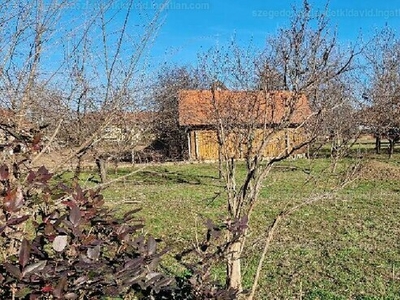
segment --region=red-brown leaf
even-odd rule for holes
[[[81,212],[78,206],[74,205],[71,208],[70,212],[69,219],[75,228],[76,227],[79,225],[81,218]]]
[[[53,295],[57,298],[62,298],[63,294],[63,292],[67,284],[67,277],[62,277],[57,286],[53,291]]]
[[[29,215],[25,215],[25,216],[13,218],[9,219],[6,223],[7,226],[11,226],[20,224],[21,223],[22,223],[28,219],[29,219],[30,216]]]
[[[42,182],[46,182],[50,179],[51,179],[53,174],[48,171],[44,166],[42,166],[38,169],[37,173],[39,177],[40,176],[41,183]]]
[[[30,256],[31,246],[28,240],[24,238],[21,244],[19,254],[19,263],[22,268],[24,268],[27,264],[29,261]]]
[[[38,144],[40,143],[42,136],[42,134],[38,133],[39,134],[35,134],[35,136],[33,138],[32,142],[32,146],[34,147]]]
[[[9,212],[13,212],[14,210],[14,203],[16,196],[16,191],[14,188],[13,190],[9,190],[6,195],[3,199],[3,205],[5,210]]]
[[[2,165],[0,168],[0,180],[7,180],[9,177],[9,170],[7,165]]]
[[[19,268],[11,264],[6,262],[5,264],[4,262],[4,266],[7,271],[8,272],[14,277],[17,279],[21,279],[21,273]]]
[[[85,200],[85,196],[83,191],[81,187],[78,184],[75,188],[75,192],[76,192],[73,196],[74,200],[78,201],[76,202],[81,202]]]
[[[32,183],[36,178],[36,173],[31,170],[28,175],[27,180],[28,183]]]
[[[4,209],[9,212],[15,212],[19,210],[22,206],[24,202],[24,200],[21,188],[10,190],[9,190],[3,200]]]

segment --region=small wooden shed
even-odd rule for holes
[[[242,159],[246,144],[237,142],[235,134],[251,126],[256,140],[269,130],[275,132],[264,151],[264,156],[269,157],[277,156],[292,150],[294,145],[298,145],[305,140],[305,131],[300,125],[309,118],[312,113],[307,100],[305,96],[295,97],[289,92],[284,91],[270,92],[261,91],[197,90],[180,90],[179,95],[179,124],[187,130],[189,160],[217,160],[219,156],[219,151],[217,130],[219,122],[223,122],[225,126],[233,129],[230,137],[232,141],[230,150],[232,157]],[[296,150],[295,154],[305,153],[306,149]],[[276,130],[277,126],[281,129]]]

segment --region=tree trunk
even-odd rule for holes
[[[242,245],[240,241],[236,242],[235,242],[229,247],[228,251],[227,264],[227,279],[226,277],[227,283],[227,287],[235,289],[240,292],[242,291],[242,284],[241,263],[241,259]]]
[[[117,156],[115,157],[114,158],[114,174],[117,175],[118,173],[119,157]]]
[[[78,161],[76,167],[75,166],[74,177],[72,178],[76,179],[79,179],[80,173],[81,175],[81,171],[82,161],[81,157],[82,156],[78,157]]]
[[[131,151],[131,165],[134,165],[135,163],[135,151],[133,148]]]
[[[106,160],[104,158],[100,157],[99,157],[97,158],[96,159],[96,163],[98,170],[99,175],[101,180],[101,183],[105,183],[107,179],[107,175]]]
[[[337,157],[338,151],[340,146],[339,141],[338,139],[334,138],[331,143],[331,152],[330,154],[332,158],[333,158]]]
[[[389,158],[391,158],[394,152],[395,141],[391,139],[389,139]]]
[[[381,140],[380,136],[376,136],[375,146],[376,154],[380,154],[381,146]]]
[[[221,148],[219,145],[218,150],[218,179],[222,179],[222,157]]]

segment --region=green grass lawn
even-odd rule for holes
[[[363,169],[360,177],[330,198],[304,207],[285,220],[280,226],[265,261],[257,299],[400,299],[400,163],[400,155],[396,154],[390,161],[385,155],[371,157]],[[145,234],[150,234],[162,240],[161,246],[168,245],[170,253],[164,257],[163,265],[170,270],[178,273],[182,271],[173,259],[173,255],[194,242],[197,233],[201,233],[204,228],[202,223],[205,217],[215,218],[224,214],[225,204],[223,184],[217,177],[217,164],[181,164],[164,166],[151,166],[121,182],[115,184],[104,192],[109,204],[122,212],[137,206],[143,207],[138,215],[146,220]],[[329,191],[337,180],[339,176],[329,176],[329,159],[306,160],[287,160],[278,165],[266,179],[250,225],[248,245],[244,257],[244,288],[250,287],[263,245],[265,230],[281,210],[316,195]],[[132,170],[120,169],[119,176]],[[347,160],[340,166],[350,165],[353,161]]]

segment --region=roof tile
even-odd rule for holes
[[[297,96],[291,92],[283,91],[270,92],[260,91],[239,91],[219,90],[215,91],[205,90],[181,90],[179,93],[179,124],[182,126],[191,126],[214,125],[220,120],[227,124],[238,126],[248,124],[266,125],[280,124],[284,122],[288,124],[299,124],[305,121],[312,113],[308,101],[304,95]]]

